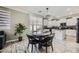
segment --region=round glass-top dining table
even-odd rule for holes
[[[38,48],[41,49],[42,48],[41,43],[41,42],[43,39],[44,38],[47,36],[51,35],[49,34],[43,34],[45,33],[40,34],[36,34],[30,33],[31,34],[26,34],[32,36],[38,39],[39,41],[39,43]]]

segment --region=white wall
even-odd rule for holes
[[[27,14],[17,11],[10,9],[11,16],[11,20],[10,29],[6,30],[4,29],[7,34],[7,40],[13,40],[17,37],[15,35],[14,37],[15,28],[15,24],[20,23],[24,24],[28,29],[29,26],[28,27],[29,14]],[[23,36],[25,37],[27,32],[29,32],[27,28],[27,30],[24,32]]]

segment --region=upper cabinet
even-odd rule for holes
[[[77,19],[78,18],[74,17],[70,19],[67,19],[67,26],[75,26],[77,23]]]

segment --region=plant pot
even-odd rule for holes
[[[17,38],[20,40],[18,41],[22,41],[22,36],[21,36]]]

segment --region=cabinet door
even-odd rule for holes
[[[74,18],[68,19],[67,20],[67,26],[72,26],[77,24],[77,21],[75,17]]]

